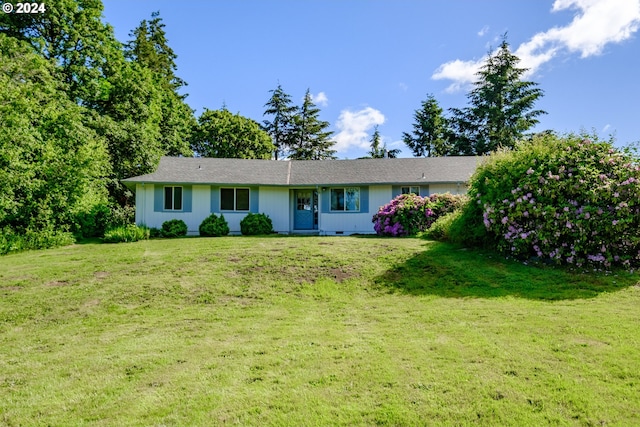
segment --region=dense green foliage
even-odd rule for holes
[[[129,224],[109,229],[104,233],[103,242],[108,243],[133,242],[141,240],[145,240],[150,238],[150,229],[146,227],[133,224]]]
[[[607,268],[613,265],[635,267],[640,265],[640,170],[638,160],[613,148],[611,143],[576,135],[560,138],[550,134],[542,134],[522,143],[514,151],[501,151],[489,157],[472,178],[469,193],[472,199],[461,216],[459,229],[476,230],[472,240],[495,248],[503,253],[520,258],[536,258],[557,263],[581,266],[589,264]]]
[[[202,222],[199,227],[199,232],[201,236],[208,237],[214,237],[225,236],[229,234],[229,229],[228,224],[222,213],[219,217],[213,213],[206,218]]]
[[[198,119],[198,126],[193,138],[192,145],[193,150],[203,157],[257,159],[270,159],[275,148],[269,135],[254,120],[244,117],[239,114],[233,114],[225,108],[221,110],[205,110]]]
[[[273,226],[272,221],[269,216],[263,213],[256,214],[252,213],[248,213],[240,222],[241,233],[244,235],[265,235],[273,233]]]
[[[69,245],[75,243],[75,238],[71,233],[47,229],[35,231],[28,229],[19,234],[8,227],[3,228],[5,229],[0,229],[0,254],[2,255],[14,252]]]
[[[179,219],[174,219],[163,222],[161,229],[161,237],[172,238],[177,237],[186,236],[188,229],[186,224],[183,220]]]
[[[43,233],[42,242],[56,241],[44,237],[67,231],[74,231],[76,224],[76,216],[88,211],[97,204],[106,202],[106,192],[101,182],[110,169],[104,140],[85,124],[83,109],[64,95],[65,86],[56,77],[56,71],[50,62],[38,55],[24,42],[0,33],[0,115],[2,122],[0,129],[0,228],[6,233],[29,236],[35,233]],[[28,238],[31,242],[40,240]]]
[[[102,21],[102,4],[100,0],[53,0],[46,4],[46,14],[0,14],[0,162],[0,229],[12,236],[24,236],[31,242],[53,242],[59,240],[46,237],[69,231],[82,236],[101,236],[104,230],[130,221],[134,194],[120,183],[120,179],[153,171],[162,155],[190,155],[189,140],[195,121],[193,114],[178,91],[185,83],[176,76],[175,55],[167,43],[163,23],[156,12],[150,21],[143,21],[132,34],[133,39],[124,46],[116,40],[111,27]],[[42,239],[31,239],[33,233],[42,234]]]
[[[434,194],[426,198],[415,194],[407,194],[399,195],[386,205],[380,207],[378,211],[373,217],[374,229],[378,235],[395,237],[400,236],[413,236],[421,232],[428,230],[437,219],[460,208],[466,202],[466,195]]]

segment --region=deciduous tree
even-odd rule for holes
[[[193,138],[192,148],[198,154],[204,157],[258,159],[269,159],[275,148],[268,134],[255,121],[237,114],[232,114],[225,108],[221,110],[205,110],[198,119],[198,126]]]

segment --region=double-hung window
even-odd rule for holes
[[[178,186],[164,186],[164,210],[168,210],[181,211],[183,208],[183,188]]]
[[[344,188],[331,188],[331,211],[360,211],[360,188],[356,187],[348,187]]]
[[[401,187],[401,194],[413,194],[420,195],[420,187],[418,186],[403,186],[405,187]]]
[[[221,210],[232,211],[249,211],[249,188],[220,188],[220,206]]]

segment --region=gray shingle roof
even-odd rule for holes
[[[338,160],[306,161],[285,161],[234,159],[163,157],[156,171],[150,174],[124,179],[124,183],[159,183],[261,185],[290,186],[353,184],[395,184],[450,183],[467,182],[481,160],[481,157],[461,156],[454,157]]]

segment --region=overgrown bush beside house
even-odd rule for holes
[[[544,134],[522,143],[513,151],[502,151],[491,155],[478,169],[471,180],[469,194],[472,198],[458,218],[449,225],[452,239],[492,247],[505,254],[523,259],[534,258],[570,265],[581,266],[588,264],[607,268],[613,265],[621,265],[628,268],[640,265],[640,169],[637,159],[614,148],[610,142],[604,142],[575,135],[560,137]]]
[[[9,227],[5,227],[4,229],[0,229],[0,255],[28,250],[47,248],[70,245],[75,243],[75,239],[71,232],[55,231],[50,228],[41,229],[36,232],[28,229],[19,234],[15,232]]]
[[[263,213],[257,214],[252,213],[248,213],[240,222],[241,233],[244,235],[264,235],[274,233],[272,221],[269,216]]]
[[[208,237],[214,237],[225,236],[230,232],[227,222],[222,214],[218,217],[217,215],[213,213],[203,220],[199,227],[199,232],[201,236]]]
[[[463,205],[467,196],[446,194],[435,194],[424,198],[414,194],[399,195],[389,203],[381,207],[373,217],[374,229],[378,235],[387,236],[411,236],[427,230],[441,216],[451,212]]]
[[[188,229],[186,224],[183,220],[177,219],[173,219],[171,220],[165,221],[162,225],[161,233],[162,237],[171,238],[177,237],[186,236]]]

